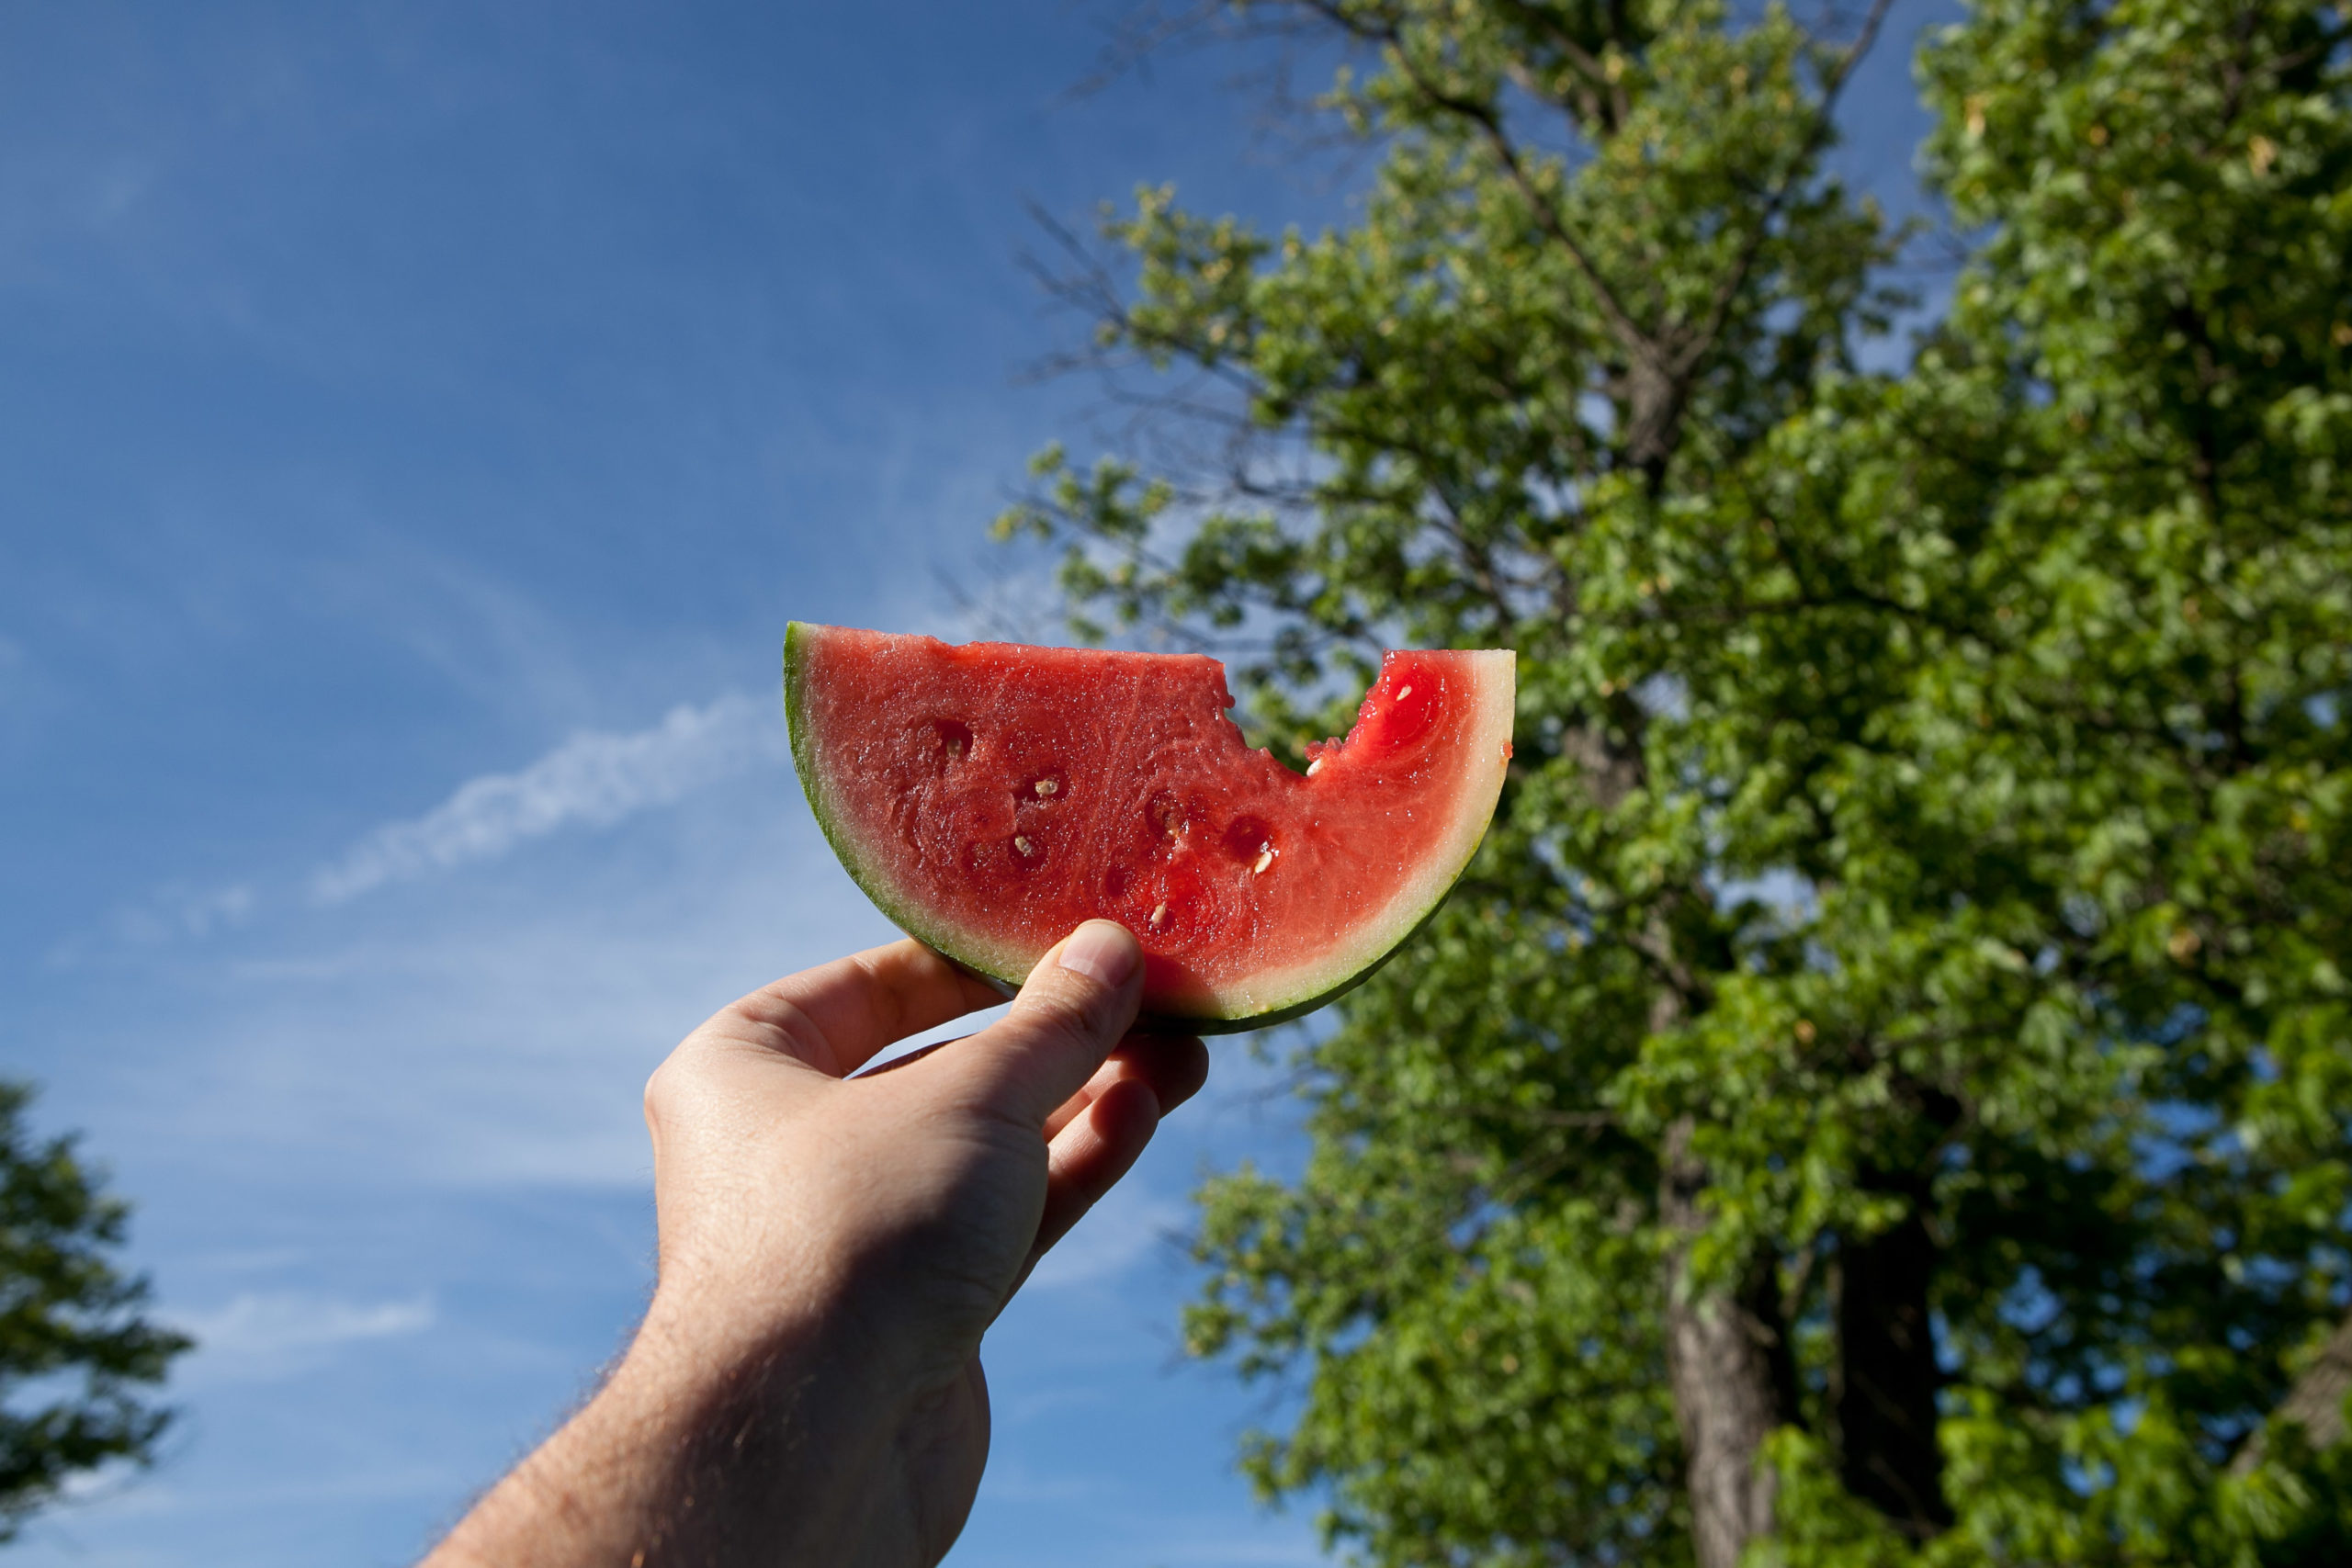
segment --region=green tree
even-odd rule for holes
[[[27,1517],[55,1498],[71,1479],[115,1461],[146,1462],[172,1416],[170,1411],[141,1402],[141,1388],[162,1382],[172,1360],[193,1342],[138,1315],[149,1296],[145,1279],[120,1274],[108,1256],[123,1240],[129,1210],[84,1166],[71,1135],[40,1141],[26,1128],[23,1112],[32,1092],[22,1084],[0,1082],[0,1541],[13,1538]]]
[[[1900,374],[1862,374],[1851,354],[1892,303],[1872,286],[1899,239],[1827,172],[1835,97],[1879,19],[1826,41],[1788,17],[1682,1],[1307,0],[1250,7],[1362,45],[1325,105],[1379,154],[1358,221],[1312,237],[1191,216],[1157,190],[1110,231],[1136,258],[1132,288],[1101,297],[1100,349],[1234,389],[1225,470],[1041,458],[1037,492],[999,528],[1058,541],[1078,629],[1123,625],[1260,649],[1238,671],[1255,723],[1279,747],[1337,728],[1380,641],[1515,647],[1523,674],[1517,759],[1497,823],[1463,887],[1415,946],[1295,1050],[1313,1149],[1297,1180],[1238,1170],[1204,1191],[1193,1348],[1297,1384],[1298,1416],[1243,1456],[1268,1494],[1323,1489],[1330,1533],[1374,1563],[1737,1562],[1751,1548],[1804,1563],[2339,1561],[2352,1508],[2339,1400],[2352,1364],[2352,509],[2341,460],[2352,448],[2352,96],[2341,11],[2256,0],[1985,0],[1923,52],[1933,176],[1970,246],[1947,312]]]

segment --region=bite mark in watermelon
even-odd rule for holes
[[[1208,658],[940,640],[793,622],[785,645],[785,694],[795,763],[816,818],[853,879],[897,925],[962,964],[1010,988],[1049,947],[1087,918],[1112,918],[1134,931],[1147,952],[1146,1012],[1201,1033],[1256,1028],[1311,1010],[1364,978],[1431,915],[1470,860],[1494,811],[1510,750],[1516,663],[1510,650],[1389,652],[1346,738],[1310,746],[1304,776],[1244,741],[1220,663]]]

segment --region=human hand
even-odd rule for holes
[[[982,1336],[1032,1266],[1135,1162],[1162,1115],[1199,1089],[1207,1059],[1197,1039],[1125,1034],[1138,1010],[1142,963],[1134,938],[1114,924],[1094,920],[1042,958],[1005,1019],[978,1034],[852,1077],[887,1044],[1001,998],[911,941],[792,976],[738,1001],[694,1032],[652,1077],[645,1100],[654,1148],[660,1271],[653,1302],[635,1343],[598,1398],[459,1526],[435,1562],[932,1564],[946,1551],[968,1514],[986,1455],[989,1412],[978,1352]]]

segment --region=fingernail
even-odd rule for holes
[[[1112,921],[1097,919],[1085,922],[1065,942],[1058,961],[1059,966],[1086,975],[1114,990],[1125,984],[1136,969],[1141,952],[1134,938],[1122,927]]]

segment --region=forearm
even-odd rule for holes
[[[634,1392],[626,1361],[593,1400],[486,1495],[425,1561],[425,1568],[583,1568],[587,1564],[643,1564],[653,1562],[675,1481],[664,1462],[676,1445],[657,1411]]]
[[[946,1049],[859,1075],[882,1047],[993,1000],[993,994],[910,941],[786,978],[718,1013],[680,1045],[646,1088],[661,1243],[661,1283],[638,1339],[594,1399],[474,1508],[426,1562],[435,1568],[931,1568],[947,1553],[977,1495],[989,1435],[978,1345],[1029,1266],[1135,1161],[1160,1114],[1197,1089],[1206,1064],[1199,1041],[1151,1035],[1119,1043],[1140,1005],[1142,953],[1126,931],[1092,921],[1043,959],[1007,1018]]]
[[[892,1424],[850,1359],[812,1331],[782,1336],[759,1350],[716,1353],[698,1337],[679,1331],[657,1307],[610,1378],[591,1402],[485,1497],[428,1559],[424,1568],[659,1568],[662,1564],[810,1564],[841,1562],[834,1545],[865,1533],[845,1511],[873,1506],[872,1482],[888,1472]]]

